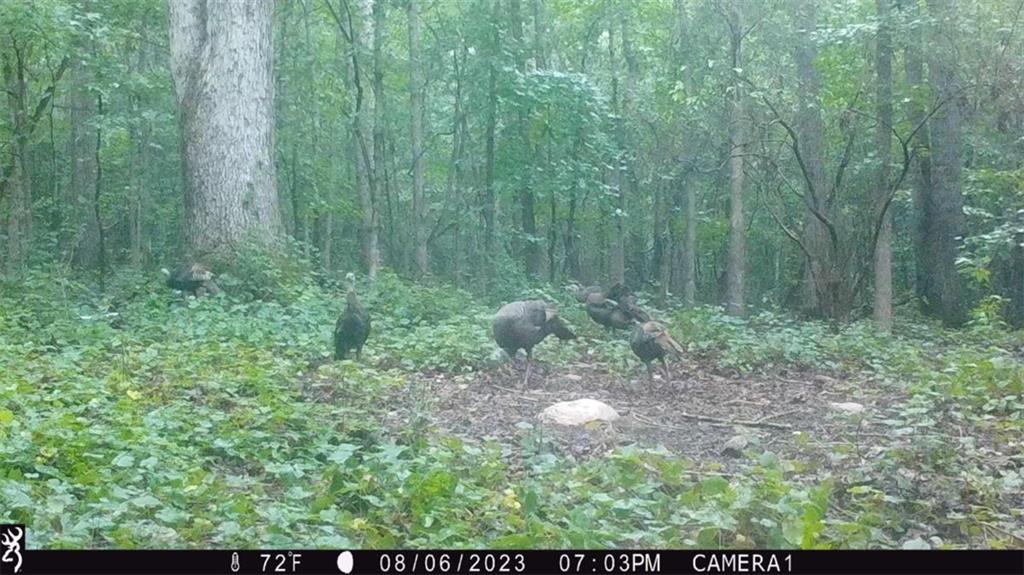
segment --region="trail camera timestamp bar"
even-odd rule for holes
[[[8,562],[0,563],[0,574],[179,574],[334,574],[393,575],[498,574],[521,575],[674,574],[779,573],[810,574],[852,574],[856,573],[1018,575],[1024,574],[1024,551],[711,551],[641,550],[598,551],[567,550],[557,551],[425,550],[420,551],[232,550],[204,551],[25,550],[21,548],[19,557],[9,552]]]
[[[1024,575],[1024,551],[797,551],[565,550],[378,550],[374,551],[282,550],[30,550],[28,534],[24,525],[0,525],[0,575],[13,574],[189,574],[198,575],[271,574],[456,575],[493,574],[523,575],[674,574],[775,573],[852,574],[856,573],[1014,575]]]

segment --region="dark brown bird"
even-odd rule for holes
[[[369,335],[371,328],[371,317],[359,300],[354,287],[354,274],[350,273],[346,276],[348,285],[345,310],[339,317],[336,323],[334,331],[334,356],[336,360],[345,359],[350,351],[355,350],[357,360],[361,357],[361,351]]]
[[[218,293],[219,289],[213,280],[214,275],[205,265],[198,263],[186,263],[177,267],[173,273],[169,272],[166,268],[161,270],[167,278],[167,284],[170,288],[188,293],[198,297],[209,294],[214,295]]]
[[[588,316],[597,323],[607,328],[616,329],[630,329],[636,321],[644,322],[650,320],[650,316],[637,305],[635,297],[626,286],[620,283],[616,283],[607,290],[592,286],[578,290],[576,296],[578,300],[584,303]]]
[[[556,307],[541,300],[528,300],[511,302],[501,307],[495,315],[492,324],[492,333],[495,341],[510,357],[514,357],[519,349],[525,349],[527,357],[527,365],[523,385],[527,386],[532,369],[532,348],[552,333],[561,340],[575,339],[576,335],[559,316]]]
[[[679,357],[684,351],[683,347],[673,339],[663,325],[654,321],[648,321],[641,323],[637,323],[633,330],[630,340],[630,346],[632,350],[645,364],[649,379],[653,379],[652,361],[659,360],[663,368],[667,380],[671,378],[665,358],[666,356]]]

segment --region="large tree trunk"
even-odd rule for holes
[[[429,267],[427,246],[428,236],[425,208],[424,188],[423,139],[423,116],[424,112],[423,77],[421,54],[420,25],[418,11],[419,0],[409,0],[407,5],[408,9],[408,22],[410,65],[411,138],[412,142],[413,191],[415,250],[415,261],[418,273],[422,276],[429,274]]]
[[[800,137],[799,146],[806,168],[805,185],[808,205],[804,217],[803,243],[808,253],[805,269],[803,302],[808,311],[817,316],[836,317],[837,295],[834,290],[838,285],[833,263],[834,254],[826,226],[821,218],[828,218],[830,210],[825,171],[825,150],[824,125],[821,114],[820,77],[815,66],[818,51],[812,36],[816,28],[816,14],[813,0],[801,0],[794,3],[794,20],[798,35],[794,44],[794,60],[796,65],[799,97],[795,128]]]
[[[185,239],[192,256],[200,256],[210,253],[229,254],[231,249],[249,239],[268,244],[276,242],[282,231],[273,161],[274,138],[272,60],[272,28],[274,3],[260,0],[236,0],[229,2],[202,0],[169,0],[171,67],[175,85],[181,128],[185,194]]]
[[[927,203],[929,211],[925,221],[927,238],[925,248],[931,251],[934,267],[929,271],[934,285],[934,300],[928,302],[931,313],[948,325],[960,325],[965,319],[965,305],[961,278],[956,268],[956,261],[966,225],[963,209],[964,204],[961,179],[962,149],[961,117],[955,57],[956,22],[955,5],[949,0],[928,0],[929,11],[935,22],[930,43],[928,66],[929,82],[942,105],[929,121],[931,130],[933,179],[930,199]]]
[[[744,116],[743,84],[737,73],[733,86],[732,98],[729,104],[730,128],[729,132],[730,142],[730,238],[726,274],[726,311],[732,315],[744,315],[746,311],[745,303],[746,228],[743,205],[745,137]],[[742,12],[743,0],[732,0],[730,8],[730,57],[733,70],[741,68],[743,64],[742,55],[743,23]]]
[[[878,156],[878,171],[876,177],[876,205],[879,210],[884,208],[889,192],[889,166],[891,159],[891,134],[893,118],[892,93],[892,39],[890,29],[890,0],[876,0],[877,13],[879,24],[876,40],[876,105],[877,123],[875,137],[875,149]],[[874,296],[873,315],[878,328],[886,332],[891,330],[893,317],[892,302],[892,215],[887,209],[884,215],[874,252]]]

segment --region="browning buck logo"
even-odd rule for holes
[[[0,545],[3,549],[3,553],[0,556],[0,573],[5,572],[2,564],[13,564],[13,569],[12,573],[19,573],[22,566],[22,557],[21,552],[24,546],[25,540],[24,525],[0,525]]]

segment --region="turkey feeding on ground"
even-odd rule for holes
[[[650,316],[637,306],[635,297],[625,285],[617,283],[606,291],[602,290],[598,287],[592,286],[578,290],[576,298],[585,303],[586,312],[593,321],[607,328],[618,329],[629,329],[637,321],[644,322],[650,320]]]
[[[665,327],[654,320],[635,324],[630,340],[630,346],[632,350],[645,364],[649,379],[653,379],[652,361],[659,360],[664,370],[666,380],[670,379],[670,373],[665,359],[667,355],[678,357],[684,352],[684,348],[672,338]]]
[[[345,359],[350,351],[355,350],[357,360],[361,357],[361,350],[367,339],[371,328],[371,319],[369,314],[361,304],[356,293],[354,285],[355,275],[351,273],[346,275],[347,285],[347,291],[346,308],[337,320],[334,331],[334,356],[336,360]]]
[[[551,334],[563,340],[573,339],[577,336],[573,332],[558,315],[557,309],[552,305],[540,300],[514,301],[501,307],[493,318],[492,333],[496,344],[513,359],[518,349],[525,349],[527,357],[527,363],[523,386],[528,385],[532,367],[532,348]]]
[[[214,274],[205,266],[199,263],[186,264],[177,267],[173,273],[165,268],[161,270],[167,278],[167,284],[170,288],[191,294],[197,297],[201,297],[208,294],[214,295],[218,293],[219,289],[213,281]]]

